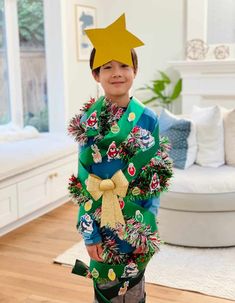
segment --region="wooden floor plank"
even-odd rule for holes
[[[21,303],[66,303],[66,301],[57,300],[49,299],[44,297],[32,295],[32,297],[30,294],[30,296],[23,300]]]
[[[91,303],[93,298],[92,281],[75,275],[71,274],[71,268],[62,266],[57,264],[53,264],[53,258],[60,254],[65,250],[69,248],[81,239],[76,230],[77,207],[71,202],[69,202],[47,214],[19,228],[0,238],[0,303]],[[148,295],[147,303],[171,303],[175,302],[182,303],[227,303],[231,301],[195,293],[152,284],[146,284],[146,288]]]

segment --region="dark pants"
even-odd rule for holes
[[[144,275],[143,277],[138,284],[137,284],[130,289],[123,295],[122,295],[117,296],[109,301],[112,303],[144,303],[145,301],[145,282]],[[117,284],[119,282],[117,281],[112,281],[114,282],[109,282],[105,284],[98,284],[98,287],[101,289],[106,289],[111,287]],[[93,303],[99,303],[96,297]]]

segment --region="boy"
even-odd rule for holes
[[[125,17],[123,14],[119,19],[104,30],[100,36],[100,31],[95,35],[95,30],[87,30],[88,35],[95,45],[90,58],[90,65],[94,79],[102,85],[105,95],[96,101],[92,99],[84,107],[82,113],[71,120],[69,132],[74,135],[81,146],[79,161],[79,171],[78,178],[72,177],[69,188],[72,194],[80,206],[78,228],[82,235],[91,261],[89,270],[78,259],[73,269],[74,273],[92,277],[94,282],[95,296],[95,302],[130,303],[145,302],[144,275],[145,267],[152,256],[159,248],[160,241],[158,237],[155,217],[159,204],[159,193],[168,186],[168,181],[172,174],[171,165],[166,153],[166,144],[159,144],[158,121],[156,114],[142,105],[138,100],[128,95],[138,68],[137,56],[132,46],[139,46],[143,43],[125,29]],[[124,37],[121,47],[115,39],[114,45],[107,42],[114,37]],[[108,44],[110,48],[106,49]]]

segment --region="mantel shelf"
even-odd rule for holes
[[[229,59],[231,60],[225,59],[227,60],[206,60],[188,61],[184,60],[180,61],[172,61],[168,62],[173,68],[179,71],[182,75],[185,74],[198,74],[213,73],[218,74],[227,73],[231,73],[235,74],[235,60]]]
[[[229,107],[234,107],[235,97],[235,60],[229,59],[224,60],[203,60],[197,61],[173,61],[169,62],[169,65],[179,72],[183,82],[182,85],[182,112],[186,114],[191,113],[193,105],[204,106],[215,104],[220,104]]]

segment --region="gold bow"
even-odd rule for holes
[[[124,197],[126,196],[127,191],[129,183],[122,171],[118,170],[112,177],[111,179],[102,179],[97,176],[93,174],[89,174],[87,181],[87,189],[96,202],[102,195],[101,223],[101,227],[107,225],[113,228],[116,228],[116,224],[120,223],[125,226],[125,222],[120,207],[119,201],[117,196]]]

